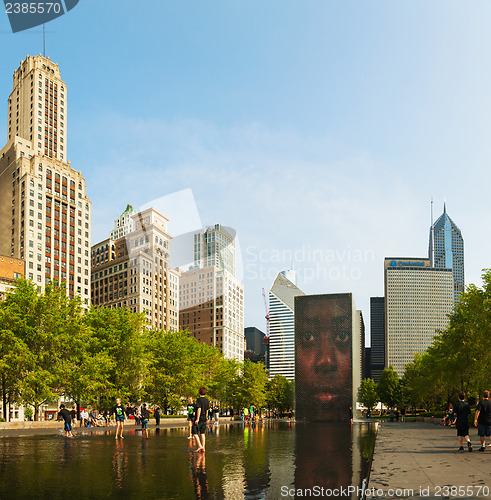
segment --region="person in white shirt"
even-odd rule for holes
[[[87,426],[88,418],[89,417],[88,413],[84,408],[80,413],[80,427]]]

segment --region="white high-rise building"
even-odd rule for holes
[[[227,271],[213,266],[196,269],[192,269],[182,274],[179,283],[179,295],[180,299],[179,316],[179,321],[181,328],[189,330],[199,341],[218,347],[225,357],[242,361],[244,357],[245,342],[244,331],[244,309],[243,284]]]
[[[295,376],[295,349],[294,326],[294,297],[305,294],[281,272],[277,276],[269,292],[269,318],[270,326],[269,349],[269,376],[271,378],[278,374],[285,376],[288,380],[294,380]]]
[[[179,285],[179,323],[182,328],[187,328],[199,341],[218,347],[225,357],[242,361],[244,357],[245,344],[244,327],[244,286],[236,277],[235,270],[235,241],[231,234],[232,230],[217,224],[194,235],[194,264],[189,271],[181,273]]]
[[[236,275],[235,256],[236,253],[234,235],[230,234],[233,230],[224,227],[218,224],[207,228],[204,232],[199,232],[194,235],[194,267],[199,268],[213,266],[219,269],[225,270],[235,276]]]
[[[412,362],[415,354],[425,351],[431,344],[438,331],[446,327],[449,321],[448,316],[452,311],[454,295],[453,274],[451,269],[431,267],[429,258],[386,258],[384,263],[385,277],[386,366],[393,366],[401,378],[404,373],[405,365]]]
[[[26,264],[26,277],[42,287],[50,280],[66,282],[68,295],[72,297],[77,293],[87,304],[90,297],[90,251],[91,205],[86,192],[85,181],[81,173],[73,169],[67,159],[67,86],[61,79],[58,64],[40,55],[27,57],[13,74],[13,90],[8,99],[8,142],[0,152],[0,254],[24,260]]]

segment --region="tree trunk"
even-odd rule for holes
[[[3,413],[3,417],[7,422],[7,401],[6,386],[5,388],[6,383],[5,379],[5,375],[2,375],[2,395]]]
[[[34,404],[34,421],[39,421],[39,406],[38,404]]]

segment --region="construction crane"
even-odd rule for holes
[[[267,300],[265,290],[266,289],[262,288],[262,293],[264,300],[265,309],[266,315],[265,317],[266,321],[266,337],[269,338],[270,334],[270,318],[268,308]]]

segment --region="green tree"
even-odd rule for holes
[[[367,378],[368,379],[363,379],[358,390],[358,401],[362,403],[367,409],[372,410],[379,400],[379,398],[377,390],[377,386],[373,379]]]
[[[192,396],[196,397],[200,386],[205,385],[208,390],[208,398],[219,400],[224,398],[227,385],[227,378],[235,368],[235,362],[224,359],[222,353],[215,347],[199,342],[186,330],[177,332],[156,331],[148,333],[147,340],[147,347],[149,355],[148,379],[145,388],[145,396],[148,401],[158,404],[164,408],[180,409],[187,397]]]
[[[489,385],[489,374],[491,370],[491,337],[488,333],[491,329],[491,270],[484,270],[482,275],[483,287],[479,288],[474,285],[469,285],[450,315],[448,326],[435,337],[433,343],[424,354],[418,356],[405,368],[404,385],[413,403],[416,400],[423,401],[429,409],[442,409],[455,399],[458,392],[463,389],[470,397],[476,397]]]
[[[97,402],[102,406],[109,406],[118,397],[135,402],[141,399],[142,389],[146,382],[149,362],[146,347],[146,337],[148,333],[144,326],[144,318],[142,314],[137,314],[125,309],[113,309],[102,307],[90,309],[85,315],[85,324],[90,330],[91,339],[87,347],[89,357],[95,360],[94,364],[86,367],[85,393],[81,393],[80,397],[89,401]],[[98,390],[101,379],[105,381],[103,394]],[[80,388],[85,386],[81,383]]]
[[[263,363],[254,363],[249,360],[245,360],[241,368],[241,373],[237,375],[230,381],[229,388],[229,399],[232,403],[234,408],[239,410],[244,407],[252,404],[258,408],[263,408],[266,401],[266,395],[265,391],[268,378],[267,372]]]
[[[2,336],[4,341],[13,348],[15,358],[12,363],[19,376],[17,387],[19,401],[34,406],[34,418],[38,420],[38,411],[41,404],[65,393],[66,377],[72,357],[74,340],[79,337],[82,326],[82,311],[80,303],[77,299],[69,300],[65,287],[54,283],[47,284],[44,292],[28,280],[19,280],[13,292],[8,294],[6,300],[2,306],[2,313],[0,317]],[[8,377],[8,371],[3,370],[3,375]]]
[[[391,408],[395,407],[399,403],[401,394],[400,387],[399,378],[396,372],[392,366],[388,366],[390,367],[384,369],[381,375],[378,385],[378,393],[381,402]]]
[[[276,409],[281,413],[293,407],[293,384],[284,376],[278,374],[266,383],[266,402],[269,408]]]

